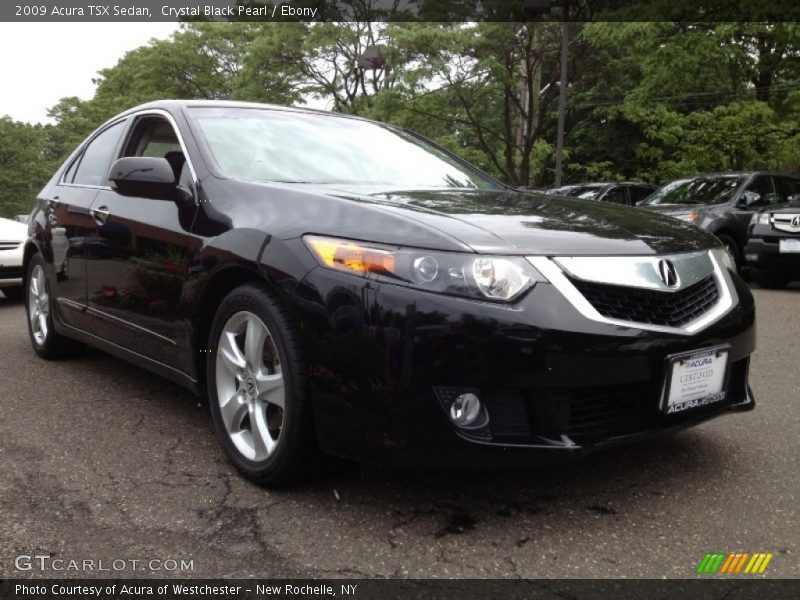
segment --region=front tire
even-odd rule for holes
[[[780,273],[761,271],[752,271],[752,278],[759,286],[770,289],[782,289],[786,287],[790,281],[791,278],[787,275]]]
[[[6,287],[1,289],[2,292],[8,300],[13,301],[17,301],[22,300],[25,294],[25,290],[24,286],[14,286],[12,287]]]
[[[214,429],[230,460],[241,473],[257,484],[272,487],[294,482],[309,471],[315,455],[315,446],[304,364],[299,336],[290,316],[270,290],[265,285],[253,283],[241,286],[228,294],[217,309],[210,332],[210,352],[207,359],[207,388]]]
[[[37,253],[32,258],[28,268],[25,289],[25,302],[29,334],[33,348],[40,357],[47,359],[59,358],[74,354],[83,348],[82,344],[74,340],[65,337],[56,332],[53,323],[52,300],[45,270],[45,265],[41,255]]]

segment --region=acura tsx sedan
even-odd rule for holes
[[[374,462],[474,469],[558,461],[601,448],[683,428],[728,412],[753,409],[747,370],[755,342],[753,297],[734,270],[729,256],[713,236],[670,217],[597,202],[521,192],[508,187],[413,132],[354,117],[255,104],[195,101],[161,101],[131,109],[106,122],[75,150],[38,196],[23,255],[30,341],[41,358],[57,358],[89,343],[207,396],[215,430],[232,463],[246,476],[263,485],[279,485],[300,477],[323,454]]]

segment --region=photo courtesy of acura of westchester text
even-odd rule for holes
[[[0,8],[0,599],[193,597],[509,598],[626,596],[662,599],[738,592],[742,598],[795,598],[800,577],[800,387],[800,9],[789,1],[746,7],[678,0],[669,6],[622,0],[323,0],[293,2],[140,0],[117,4],[68,0]]]

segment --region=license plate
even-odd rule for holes
[[[800,239],[779,239],[779,253],[800,253]]]
[[[729,347],[725,346],[671,356],[667,358],[667,369],[660,411],[665,414],[676,414],[723,401],[726,395]]]

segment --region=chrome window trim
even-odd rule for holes
[[[146,109],[128,114],[127,116],[135,119],[144,116],[151,115],[155,115],[163,117],[168,121],[174,130],[187,164],[194,184],[197,185],[199,181],[182,134],[175,119],[170,113],[163,109],[157,109]]]
[[[81,159],[83,153],[88,145],[99,135],[109,128],[128,119],[134,120],[140,116],[155,115],[165,118],[171,125],[175,133],[187,163],[195,187],[199,182],[197,175],[190,157],[182,134],[174,117],[168,111],[161,109],[146,109],[144,110],[125,114],[124,116],[109,123],[105,124],[96,130],[80,145],[76,155],[69,165],[61,174],[58,185],[63,186],[87,189],[112,190],[111,186],[103,186],[65,182],[64,178],[72,166],[76,161]],[[117,156],[115,160],[121,157]]]
[[[663,326],[609,318],[601,315],[587,299],[574,286],[556,261],[567,257],[527,256],[527,260],[587,319],[613,326],[687,336],[695,334],[717,321],[733,309],[738,302],[738,295],[735,290],[731,276],[723,261],[722,248],[703,252],[709,257],[712,267],[712,271],[720,296],[716,304],[702,316],[680,327]],[[651,257],[613,257],[630,260],[653,259],[676,259],[680,254]],[[590,257],[596,259],[601,264],[606,257]],[[669,293],[666,289],[661,291]]]

